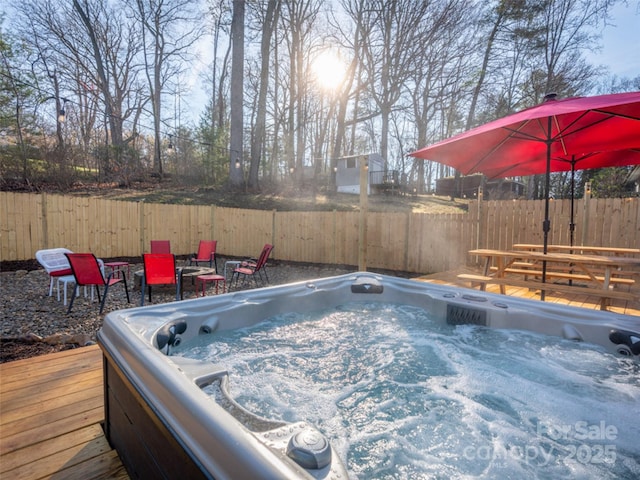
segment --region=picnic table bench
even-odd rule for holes
[[[582,255],[558,253],[546,253],[528,250],[506,251],[486,249],[470,250],[468,254],[486,258],[483,274],[458,274],[458,280],[469,282],[474,286],[479,285],[482,290],[486,290],[486,284],[500,284],[500,291],[504,294],[506,285],[536,289],[542,292],[551,291],[597,296],[601,298],[601,309],[606,309],[611,299],[636,300],[638,296],[630,291],[630,287],[635,284],[635,279],[625,277],[628,273],[625,268],[640,266],[640,259],[621,257],[611,257],[599,255]],[[552,278],[570,280],[569,284],[550,283],[545,280]],[[628,291],[621,291],[613,288],[622,285],[629,287]],[[522,278],[507,276],[507,274],[521,276]],[[544,283],[536,279],[544,276]],[[570,271],[565,270],[567,266],[571,267]],[[573,284],[574,280],[581,284]]]
[[[472,274],[460,274],[456,277],[462,281],[470,282],[472,286],[479,285],[481,290],[486,290],[486,284],[495,284],[503,286],[507,286],[520,287],[544,291],[555,291],[565,293],[571,293],[599,297],[601,298],[601,309],[605,311],[609,304],[608,300],[613,299],[617,299],[629,301],[633,301],[637,300],[637,296],[630,292],[614,290],[605,290],[574,285],[551,283],[543,283],[538,281],[524,280],[520,280],[516,278],[496,277]]]
[[[595,246],[573,245],[560,245],[552,244],[547,246],[547,252],[577,253],[590,254],[595,254],[619,256],[635,256],[640,255],[640,248],[612,247]],[[513,244],[513,250],[538,251],[543,251],[545,245],[539,244],[533,244],[517,243],[519,244]]]
[[[605,283],[605,276],[595,272],[592,277],[586,274],[580,273],[572,273],[572,271],[563,271],[547,270],[546,273],[546,278],[559,278],[563,279],[590,282],[594,277],[598,282]],[[518,274],[523,275],[526,279],[529,277],[542,277],[543,273],[534,263],[530,268],[516,268],[510,267],[504,269],[504,273]],[[626,285],[630,286],[635,284],[635,280],[612,275],[609,281],[610,285]],[[493,272],[498,271],[498,267],[493,266],[489,270]],[[630,274],[633,272],[624,272],[620,271],[615,274]]]

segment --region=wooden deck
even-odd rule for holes
[[[600,310],[601,299],[597,296],[590,296],[582,294],[567,293],[547,291],[545,298],[545,302],[557,303],[567,305],[584,308]],[[459,286],[470,288],[469,284],[465,284],[457,279],[457,275],[462,273],[475,274],[479,274],[479,272],[468,269],[461,269],[461,270],[442,272],[417,278],[417,280],[434,283]],[[635,286],[632,291],[635,295],[636,301],[629,301],[617,299],[612,299],[610,304],[607,308],[608,311],[621,314],[636,316],[640,317],[640,287]],[[540,301],[540,290],[532,290],[525,287],[515,287],[506,285],[506,296],[515,296]],[[500,294],[500,286],[495,284],[487,284],[486,292]],[[621,287],[622,291],[627,291],[625,287]]]
[[[101,351],[97,345],[1,364],[0,371],[0,478],[33,479],[125,479],[129,478],[116,453],[106,441],[101,424],[104,420],[103,401],[103,377]],[[599,298],[577,295],[547,294],[546,301],[587,308],[600,309]],[[627,302],[614,300],[609,311],[640,317],[640,302]],[[417,280],[443,284],[458,285],[457,274],[463,271],[452,271],[421,277]],[[539,299],[538,292],[523,288],[507,287],[507,295]],[[492,293],[499,293],[498,286],[487,286]]]
[[[104,419],[102,353],[97,345],[6,363],[0,365],[0,478],[29,479],[125,479],[129,478],[115,450],[111,449],[104,435],[101,423]]]

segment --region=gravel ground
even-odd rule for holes
[[[71,312],[67,315],[67,306],[57,300],[55,284],[52,297],[48,296],[49,279],[45,271],[32,262],[25,262],[20,269],[0,272],[0,312],[1,316],[0,349],[0,363],[89,344],[95,341],[95,336],[101,326],[103,317],[110,311],[138,306],[140,301],[140,290],[133,287],[132,280],[128,280],[131,303],[127,304],[124,289],[118,284],[110,289],[103,314],[99,315],[99,304],[96,296],[92,302],[90,296],[85,298],[82,291],[75,301]],[[355,272],[355,268],[309,264],[291,264],[274,261],[267,264],[270,286]],[[152,298],[154,304],[173,301],[176,290],[154,288]],[[195,290],[186,281],[184,299],[195,298]],[[131,264],[131,275],[142,268],[142,264]],[[226,259],[222,258],[217,262],[220,268]],[[179,260],[179,264],[185,265],[185,260]],[[67,291],[70,298],[71,292],[70,286]],[[408,276],[399,272],[398,276]],[[254,283],[248,283],[249,289]]]

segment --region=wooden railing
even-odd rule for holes
[[[289,261],[358,266],[359,212],[286,212],[236,209],[211,206],[187,206],[118,201],[72,196],[0,192],[0,259],[4,261],[34,259],[37,249],[65,247],[78,252],[92,252],[103,258],[134,257],[148,251],[150,239],[170,239],[173,253],[185,255],[195,252],[199,239],[216,239],[222,256],[256,256],[266,242],[274,244],[273,259]],[[542,243],[543,201],[473,201],[466,214],[384,213],[370,212],[366,215],[367,267],[421,273],[429,273],[453,269],[471,262],[468,251],[474,248],[508,249],[515,243]],[[576,244],[637,248],[640,243],[640,198],[626,199],[576,199],[575,232]],[[549,236],[550,243],[565,244],[569,242],[569,200],[555,200],[550,205],[551,230]]]

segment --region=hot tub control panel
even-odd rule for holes
[[[287,456],[310,473],[315,478],[328,479],[348,478],[345,470],[337,455],[334,455],[331,445],[325,436],[313,427],[303,422],[297,422],[272,430],[255,434],[270,448],[277,451],[286,452]]]

